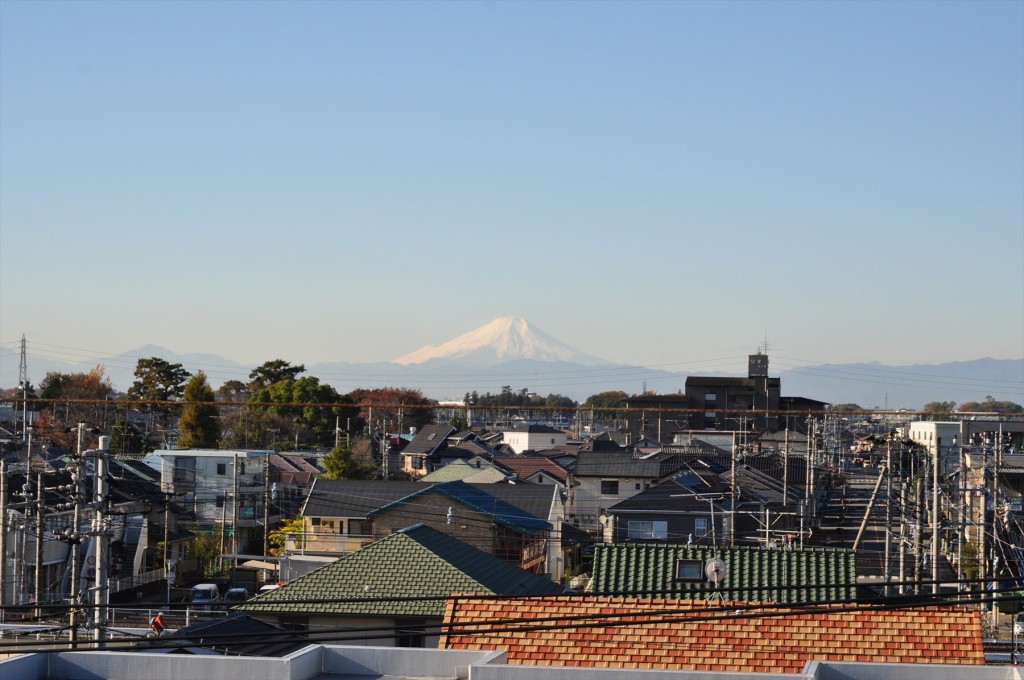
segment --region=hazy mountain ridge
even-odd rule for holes
[[[342,361],[305,364],[308,373],[344,394],[358,388],[410,387],[436,399],[461,399],[467,392],[499,393],[504,385],[545,395],[555,393],[580,401],[595,393],[617,390],[636,395],[645,389],[666,395],[683,391],[687,375],[713,375],[717,373],[680,373],[610,362],[581,353],[515,317],[503,317],[441,345],[423,347],[392,362],[351,363]],[[987,396],[1024,404],[1024,359],[1005,360],[987,358],[933,365],[890,366],[878,363],[819,365],[769,372],[782,380],[782,396],[810,398],[830,403],[856,403],[865,408],[918,409],[930,401],[983,401]],[[37,386],[47,372],[83,372],[101,364],[115,388],[123,392],[134,382],[134,369],[139,358],[157,357],[181,365],[190,372],[204,371],[214,389],[229,380],[248,381],[249,372],[255,367],[206,353],[179,354],[154,344],[104,359],[73,363],[29,356],[29,380]],[[294,364],[305,363],[283,354],[269,359],[282,358]],[[744,370],[724,375],[744,376]]]

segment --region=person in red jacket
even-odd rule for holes
[[[150,621],[150,626],[157,636],[160,636],[165,628],[165,624],[162,615],[159,611]]]

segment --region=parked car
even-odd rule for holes
[[[189,600],[192,605],[207,611],[211,611],[220,598],[218,586],[213,583],[204,583],[193,586],[190,592]]]
[[[249,594],[246,588],[242,587],[230,588],[223,596],[222,601],[226,608],[235,604],[244,602],[249,599]]]
[[[1013,628],[1013,632],[1015,636],[1020,637],[1024,637],[1024,612],[1017,614],[1014,618]]]

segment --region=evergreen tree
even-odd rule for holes
[[[179,421],[178,447],[183,448],[216,448],[220,437],[220,427],[217,408],[214,404],[214,393],[207,380],[204,372],[200,371],[191,378],[184,389],[183,398],[186,403]]]

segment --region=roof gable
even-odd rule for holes
[[[446,483],[430,485],[369,513],[367,517],[374,517],[414,501],[418,497],[431,493],[440,493],[489,517],[495,522],[521,533],[532,535],[552,528],[548,522],[538,518],[517,507],[510,504],[483,490],[460,481],[454,481]]]
[[[444,598],[452,593],[510,595],[553,594],[561,591],[561,587],[547,579],[530,573],[465,543],[424,525],[416,525],[400,531],[292,581],[277,589],[252,599],[235,608],[246,612],[291,613],[338,615],[440,617],[444,609]]]

